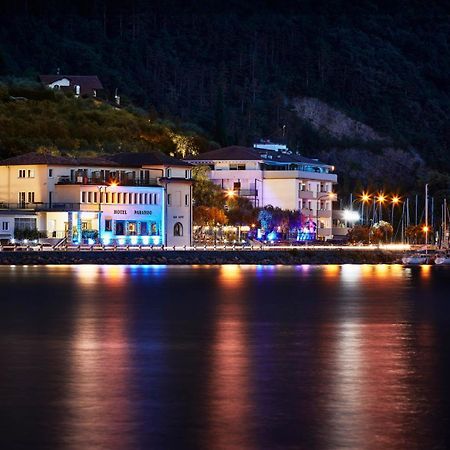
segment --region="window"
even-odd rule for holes
[[[167,197],[167,203],[170,207],[171,203],[171,194],[168,194]]]
[[[128,199],[127,197],[127,193],[123,193],[123,204],[126,204]]]
[[[143,204],[143,195],[141,192],[139,195],[139,203],[142,204]]]
[[[9,222],[4,221],[3,223],[2,221],[2,231],[8,231],[9,229]]]
[[[173,233],[174,236],[183,236],[183,227],[181,223],[180,222],[176,222],[174,226]]]
[[[98,202],[98,198],[97,194],[99,193],[95,192],[93,194],[93,199],[94,203],[97,203]]]
[[[15,224],[14,226],[15,230],[35,230],[36,228],[36,219],[34,218],[15,218]]]
[[[189,173],[190,171],[189,170],[185,170],[185,178],[188,179],[190,178]]]
[[[105,219],[105,231],[112,231],[112,221],[111,219],[107,219],[106,221]]]
[[[185,194],[185,206],[189,206],[189,195],[187,194]]]
[[[86,193],[87,192],[83,191],[81,193],[81,203],[86,203]]]
[[[28,169],[27,173],[27,177],[30,178],[34,178],[35,174],[35,171],[30,169]]]
[[[234,182],[233,185],[233,190],[240,190],[241,188],[241,183],[239,180],[238,182]]]
[[[117,203],[120,204],[122,203],[122,193],[117,193]]]
[[[138,204],[138,194],[136,193],[134,193],[134,203],[137,204]]]
[[[48,177],[51,178],[53,177],[53,169],[48,169]]]
[[[33,192],[28,192],[28,203],[34,203],[35,201],[35,193]]]
[[[125,221],[115,221],[115,227],[116,229],[115,234],[119,236],[120,236],[125,234]]]
[[[229,169],[230,170],[245,170],[245,164],[230,164]]]
[[[18,177],[21,178],[25,178],[26,176],[26,170],[24,169],[19,169],[18,173]]]
[[[111,203],[115,204],[117,201],[117,194],[115,193],[111,193]]]
[[[18,201],[20,205],[24,206],[24,205],[26,201],[26,193],[24,192],[19,192],[18,195]]]

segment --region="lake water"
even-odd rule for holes
[[[232,266],[198,267],[132,266],[74,266],[0,267],[0,449],[6,449],[232,449],[433,449],[450,447],[450,268],[436,267],[403,268],[397,265],[340,266]]]

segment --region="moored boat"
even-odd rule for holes
[[[430,255],[426,254],[412,254],[408,255],[405,255],[402,259],[402,263],[406,265],[415,265],[430,264],[431,260]]]
[[[436,257],[434,263],[440,265],[450,265],[450,254],[444,254]]]

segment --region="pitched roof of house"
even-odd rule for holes
[[[129,166],[134,166],[138,167],[155,165],[168,166],[192,166],[188,162],[180,160],[165,154],[159,151],[150,151],[145,153],[122,153],[109,156],[108,157],[109,160],[114,161],[122,165]]]
[[[253,148],[249,148],[241,146],[230,146],[222,148],[203,153],[198,155],[187,158],[189,160],[206,160],[204,161],[212,160],[260,160],[261,156]]]
[[[46,85],[50,85],[56,81],[64,79],[68,79],[71,86],[80,85],[80,95],[89,94],[96,90],[102,90],[103,86],[99,78],[95,75],[39,75],[39,78],[42,83]]]
[[[187,158],[187,160],[196,161],[218,161],[216,160],[230,161],[234,160],[241,161],[247,161],[251,160],[264,161],[279,163],[301,163],[321,165],[328,165],[318,160],[305,157],[291,152],[287,153],[279,151],[263,149],[243,147],[239,146],[230,146],[214,150],[199,154],[199,155]]]
[[[116,167],[118,164],[108,159],[99,157],[85,157],[75,158],[64,156],[56,156],[49,154],[32,152],[5,159],[0,161],[0,165],[51,165],[74,166],[105,166]]]

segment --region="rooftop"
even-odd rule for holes
[[[106,157],[111,161],[113,161],[121,165],[133,167],[152,166],[156,165],[163,166],[192,166],[188,162],[180,160],[165,154],[159,151],[152,151],[144,153],[120,153]]]
[[[42,165],[65,166],[80,166],[87,167],[91,166],[102,167],[116,167],[120,166],[131,167],[154,166],[191,166],[188,162],[182,161],[164,154],[158,151],[153,151],[146,153],[123,153],[112,155],[106,155],[102,157],[80,157],[76,158],[65,156],[56,156],[49,154],[33,152],[13,157],[0,161],[0,165]]]
[[[267,149],[242,147],[240,146],[230,146],[206,152],[196,156],[187,158],[187,160],[196,161],[234,161],[247,161],[251,160],[255,161],[279,163],[300,163],[307,164],[328,166],[327,164],[315,159],[304,157],[298,154],[287,151],[279,151]]]
[[[118,164],[104,158],[97,157],[89,158],[88,157],[74,158],[66,156],[56,156],[51,154],[32,152],[5,159],[0,161],[0,165],[49,165],[72,166],[117,166]]]
[[[99,78],[95,75],[75,75],[53,74],[47,75],[39,75],[39,78],[42,83],[46,85],[49,85],[59,80],[66,79],[70,80],[70,86],[74,86],[76,85],[80,86],[80,95],[89,94],[96,90],[102,90],[103,86]]]

